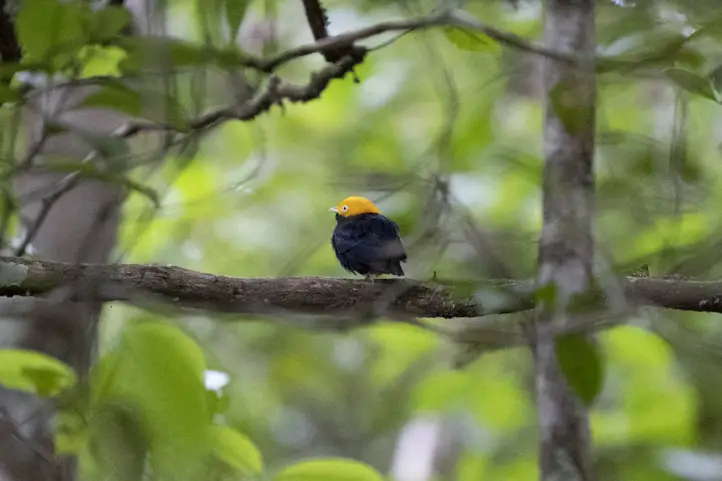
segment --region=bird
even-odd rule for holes
[[[368,198],[357,196],[350,196],[341,201],[337,206],[331,207],[329,211],[334,212],[337,223],[331,239],[331,243],[337,258],[341,265],[346,271],[356,274],[364,275],[366,279],[373,281],[377,275],[389,274],[403,277],[405,275],[400,262],[406,262],[407,256],[399,235],[401,231],[395,222],[381,214],[378,208]]]

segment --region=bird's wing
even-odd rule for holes
[[[380,240],[371,233],[365,232],[357,232],[345,230],[337,230],[332,237],[332,244],[337,253],[343,254],[353,249],[357,254],[362,255],[368,251],[368,255],[363,257],[372,257],[372,255],[380,245]]]
[[[369,262],[376,260],[380,257],[405,261],[406,255],[403,245],[399,237],[399,228],[392,220],[385,218],[375,218],[363,224],[348,225],[343,229],[338,229],[332,238],[332,244],[340,255],[354,248],[354,255]]]
[[[405,262],[407,258],[403,244],[400,238],[400,230],[398,226],[393,220],[383,217],[385,218],[380,219],[380,227],[376,232],[379,237],[379,244],[383,246],[385,253],[388,258],[398,259]]]

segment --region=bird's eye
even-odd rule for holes
[[[342,211],[345,212],[348,210],[348,206],[346,205],[345,204],[342,208]]]

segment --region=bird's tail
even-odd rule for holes
[[[399,260],[393,260],[391,261],[390,261],[388,266],[389,268],[389,272],[394,275],[403,277],[406,275],[405,274],[402,268]]]

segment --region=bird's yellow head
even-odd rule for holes
[[[378,208],[368,199],[360,196],[352,196],[346,198],[336,206],[329,209],[329,210],[338,214],[344,217],[349,217],[364,214],[379,214],[380,212]]]

